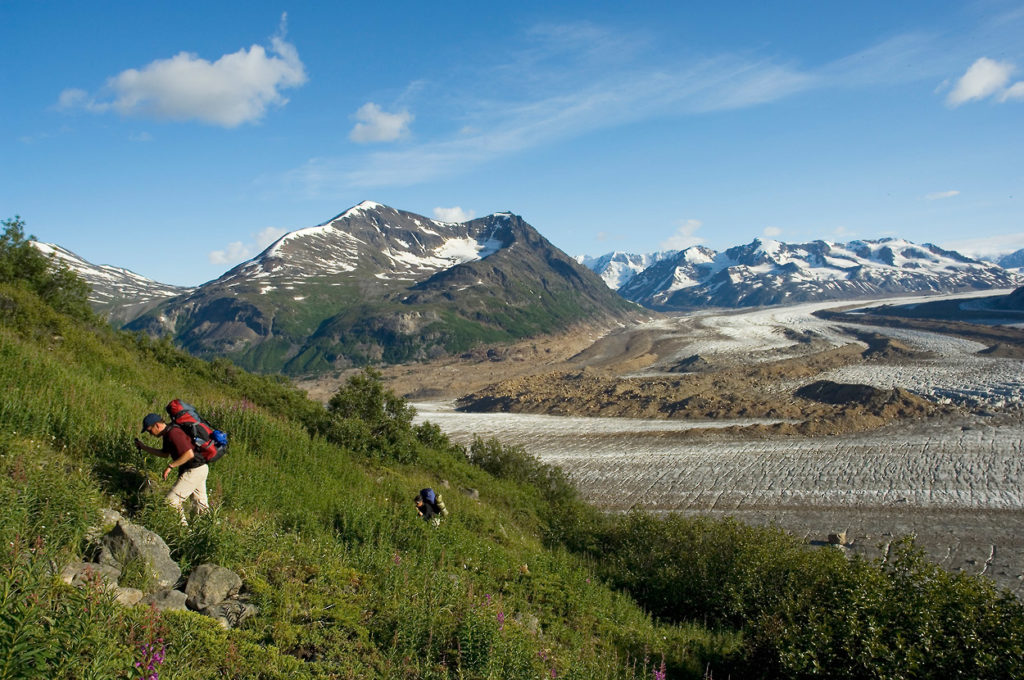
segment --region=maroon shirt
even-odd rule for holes
[[[174,426],[169,426],[161,433],[164,438],[162,451],[171,455],[172,460],[175,460],[187,451],[192,450],[195,455],[193,443],[189,437],[180,427]],[[193,458],[181,465],[178,469],[180,471],[194,468],[204,464],[201,459],[194,455]]]

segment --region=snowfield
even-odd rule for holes
[[[521,445],[545,462],[558,465],[570,475],[585,498],[616,512],[639,507],[648,511],[731,516],[753,523],[774,523],[819,544],[831,533],[847,532],[847,550],[871,557],[884,556],[894,538],[911,534],[932,558],[948,567],[987,575],[1020,596],[1024,589],[1024,361],[976,354],[984,345],[940,334],[871,326],[871,332],[887,335],[929,355],[900,365],[870,363],[837,369],[821,377],[832,380],[902,388],[936,399],[983,408],[979,413],[931,421],[898,424],[868,433],[822,437],[746,438],[729,434],[703,438],[682,434],[687,430],[744,423],[659,421],[502,414],[455,413],[450,403],[417,403],[418,419],[435,422],[456,441],[467,444],[475,434]],[[673,361],[694,355],[755,361],[765,349],[800,352],[782,331],[808,333],[837,345],[850,342],[837,323],[812,317],[813,310],[836,306],[836,302],[723,314],[704,313],[653,322],[662,333],[686,338]]]

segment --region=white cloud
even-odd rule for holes
[[[415,117],[407,111],[401,111],[393,114],[382,111],[380,107],[372,102],[367,102],[356,112],[355,117],[359,121],[351,131],[349,137],[353,141],[359,143],[382,142],[394,141],[408,135],[409,131],[409,125]]]
[[[207,255],[211,264],[229,264],[250,258],[252,254],[251,250],[241,241],[230,242],[225,250],[216,250],[212,251]]]
[[[1005,90],[999,98],[999,102],[1004,102],[1010,99],[1024,100],[1024,81],[1020,81]]]
[[[850,238],[856,234],[844,225],[840,225],[835,227],[832,231],[832,235],[836,240]]]
[[[258,249],[262,250],[287,233],[286,229],[275,227],[266,227],[255,235],[255,242]]]
[[[942,247],[950,250],[954,250],[970,257],[985,259],[994,259],[1000,256],[1015,252],[1024,248],[1024,232],[970,239],[963,239],[943,242]]]
[[[936,192],[925,195],[924,199],[931,201],[945,199],[954,197],[960,194],[960,190],[947,190],[949,191]]]
[[[253,235],[253,240],[248,243],[240,241],[235,241],[228,244],[225,249],[212,251],[207,255],[211,264],[231,265],[249,259],[260,252],[287,232],[287,230],[275,227],[267,227]]]
[[[702,225],[701,221],[694,219],[680,220],[676,234],[666,240],[660,244],[660,249],[665,250],[682,250],[691,246],[700,244],[705,242],[705,239],[694,235],[699,230]]]
[[[767,226],[763,231],[763,233],[766,237],[773,238],[780,236],[782,233],[782,229],[778,227],[772,226]]]
[[[947,97],[947,104],[954,107],[973,100],[983,99],[999,92],[1005,87],[1015,66],[1007,62],[999,62],[983,57],[975,61],[959,80],[954,88]]]
[[[284,89],[300,86],[307,81],[304,65],[299,58],[296,48],[283,39],[285,18],[283,14],[280,34],[272,38],[269,51],[258,44],[221,57],[212,63],[191,53],[182,52],[168,59],[158,59],[139,69],[128,69],[107,80],[106,88],[112,95],[105,102],[80,89],[67,89],[60,94],[58,108],[80,108],[94,112],[115,111],[126,116],[144,116],[158,119],[182,121],[194,120],[230,128],[244,123],[258,121],[270,105],[283,106],[288,100],[280,93]]]
[[[476,212],[464,210],[459,206],[449,208],[439,207],[434,208],[433,213],[435,219],[443,222],[462,223],[471,220],[474,216]]]

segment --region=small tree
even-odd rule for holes
[[[1,221],[4,231],[0,238],[0,282],[27,287],[56,310],[78,318],[87,319],[93,316],[88,300],[90,286],[53,255],[47,256],[30,243],[35,237],[25,235],[25,223],[17,214],[14,218]]]
[[[381,373],[371,368],[366,368],[362,372],[349,377],[345,385],[332,396],[328,403],[328,411],[331,417],[326,434],[328,438],[356,452],[402,462],[411,462],[418,457],[417,442],[412,423],[415,413],[415,409],[383,385]]]

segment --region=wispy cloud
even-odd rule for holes
[[[390,142],[408,136],[410,123],[414,120],[414,116],[405,110],[395,113],[385,113],[379,106],[372,102],[367,102],[357,111],[354,117],[358,121],[350,133],[350,139],[358,143],[383,142]]]
[[[832,88],[867,88],[897,83],[925,81],[945,75],[962,63],[965,46],[951,44],[947,37],[921,32],[896,36],[829,63],[807,66],[772,54],[747,52],[699,56],[687,53],[666,58],[663,44],[650,34],[622,32],[587,22],[537,25],[521,36],[521,48],[500,53],[503,61],[460,66],[459,77],[447,80],[445,91],[429,90],[430,80],[417,81],[417,113],[426,121],[418,134],[438,127],[437,118],[449,124],[450,133],[422,137],[422,141],[397,149],[376,150],[349,156],[311,159],[285,175],[287,189],[318,197],[347,195],[358,189],[412,185],[464,172],[476,166],[537,147],[652,118],[690,116],[766,105],[798,94]],[[409,122],[366,104],[359,139],[384,141],[404,133]],[[1012,87],[1006,97],[1024,96]],[[444,113],[439,112],[438,101],[444,101]],[[460,112],[457,119],[450,118],[450,111]]]
[[[686,219],[679,222],[676,233],[672,236],[661,243],[660,248],[664,250],[683,250],[689,247],[706,242],[704,238],[696,236],[696,232],[701,228],[702,222],[695,219]]]
[[[270,50],[258,44],[223,56],[212,62],[191,53],[182,52],[168,59],[158,59],[139,69],[128,69],[108,79],[104,90],[95,95],[78,88],[65,89],[59,96],[57,106],[61,109],[79,109],[99,113],[114,111],[125,116],[138,116],[177,121],[195,120],[229,128],[261,119],[269,106],[282,106],[288,102],[281,91],[304,84],[308,78],[295,46],[284,40],[286,15],[283,15],[278,35],[272,36]]]
[[[449,207],[451,208],[441,207],[436,207],[433,211],[434,218],[442,222],[461,223],[473,219],[475,212],[471,210],[465,210],[459,206]]]
[[[986,259],[1008,254],[1024,248],[1024,232],[1014,233],[980,238],[952,240],[943,243],[942,247],[962,253],[971,257]]]
[[[208,252],[208,259],[211,264],[226,265],[232,265],[248,259],[256,255],[287,232],[287,230],[275,227],[267,227],[252,236],[252,240],[248,242],[238,241],[231,242],[223,249]]]
[[[1012,63],[996,61],[985,57],[976,60],[961,77],[947,97],[947,104],[952,107],[957,107],[967,102],[995,96],[998,101],[1005,101],[1009,98],[1016,98],[1018,90],[1024,98],[1024,82],[1019,82],[1008,88],[1007,87],[1015,67]]]
[[[960,195],[960,190],[949,190],[946,191],[930,193],[924,196],[925,199],[930,201],[939,200],[950,198]]]
[[[774,239],[782,234],[782,229],[778,227],[772,226],[766,226],[763,231],[764,236]]]
[[[999,100],[1001,103],[1011,99],[1020,100],[1024,100],[1024,81],[1016,83],[1007,89],[1000,95]]]

